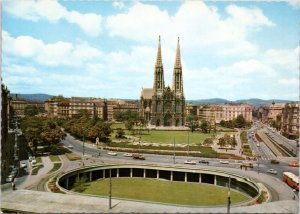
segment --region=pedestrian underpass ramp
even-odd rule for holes
[[[112,209],[108,210],[108,199],[106,198],[76,195],[45,192],[26,190],[17,190],[15,191],[6,191],[2,192],[1,203],[1,209],[15,211],[20,211],[32,213],[121,213],[119,212],[126,213],[227,213],[226,207],[200,207],[178,206],[174,206],[163,204],[158,204],[134,201],[112,199]],[[280,201],[251,206],[237,207],[232,207],[229,213],[298,213],[298,201],[285,200],[287,201]]]

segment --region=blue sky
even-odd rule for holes
[[[77,96],[86,96],[106,98],[126,98],[139,99],[142,87],[147,88],[153,86],[153,77],[158,35],[161,35],[162,51],[166,86],[171,84],[177,38],[180,37],[181,53],[183,68],[184,90],[186,99],[224,98],[231,100],[253,98],[298,100],[299,76],[299,5],[298,1],[282,2],[250,2],[154,1],[65,1],[3,0],[2,29],[2,79],[12,93],[47,93],[52,95]]]

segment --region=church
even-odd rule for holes
[[[174,68],[173,72],[173,76],[172,87],[168,86],[165,87],[164,76],[164,70],[162,60],[161,46],[160,35],[159,37],[157,55],[154,73],[154,81],[153,88],[143,88],[141,94],[141,107],[140,111],[142,116],[149,124],[157,127],[161,126],[165,127],[170,126],[184,126],[185,122],[185,99],[183,89],[182,67],[181,63],[180,48],[179,39],[178,37]]]

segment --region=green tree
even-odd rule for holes
[[[117,128],[116,133],[116,138],[124,138],[125,136],[124,137],[125,133],[124,130],[121,128]]]
[[[218,145],[222,147],[226,145],[226,142],[224,138],[222,136],[220,139],[219,137],[218,144]]]
[[[38,114],[39,113],[39,109],[35,106],[26,106],[24,110],[25,117],[26,116],[32,117]]]
[[[213,140],[210,138],[206,138],[203,143],[205,145],[209,145],[213,144]]]
[[[85,187],[87,181],[87,177],[85,176],[84,176],[80,178],[77,177],[73,186],[73,190],[77,192],[82,192],[86,189],[86,185]]]
[[[129,120],[125,122],[125,127],[128,131],[132,131],[134,127],[134,121],[133,120]]]
[[[190,128],[191,132],[193,132],[199,127],[197,119],[197,116],[192,114],[189,114],[187,117],[188,127]]]
[[[209,129],[209,125],[207,121],[202,121],[200,127],[200,129],[203,131],[201,132],[207,133]]]
[[[238,116],[235,120],[235,127],[240,128],[244,128],[246,125],[246,121],[242,114],[238,115]]]

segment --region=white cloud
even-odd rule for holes
[[[264,15],[260,9],[256,8],[248,8],[231,5],[226,8],[228,14],[227,18],[221,18],[216,7],[208,7],[203,1],[185,1],[180,7],[173,17],[166,10],[161,10],[156,6],[144,4],[139,2],[135,4],[126,12],[108,17],[107,22],[107,27],[109,31],[109,35],[113,37],[118,36],[137,41],[141,43],[149,43],[160,34],[166,40],[165,44],[170,47],[174,46],[174,42],[177,36],[183,37],[185,48],[194,49],[215,48],[213,49],[223,55],[232,55],[236,54],[243,55],[254,55],[258,51],[256,45],[247,40],[248,35],[255,30],[259,30],[262,26],[273,26],[274,24]]]
[[[13,15],[20,18],[33,21],[37,21],[41,19],[47,20],[53,23],[63,19],[69,22],[77,25],[87,34],[91,36],[96,36],[100,34],[101,28],[101,24],[102,18],[100,15],[92,13],[84,14],[74,11],[69,11],[56,0],[44,0],[40,1],[32,0],[10,0],[4,2],[3,7],[4,10]]]
[[[2,35],[3,41],[3,47],[4,53],[11,54],[17,57],[23,57],[32,59],[32,60],[44,65],[54,66],[61,65],[76,66],[80,66],[84,63],[88,62],[92,60],[98,59],[102,56],[102,52],[95,48],[90,46],[85,43],[81,43],[73,45],[72,43],[59,41],[55,43],[46,44],[42,41],[29,36],[20,36],[15,38],[11,36],[4,30]]]
[[[280,84],[285,85],[298,85],[299,83],[299,79],[295,78],[291,78],[289,79],[281,79],[277,82]]]
[[[120,1],[114,1],[113,3],[113,7],[120,9],[123,9],[125,6],[124,2]]]

